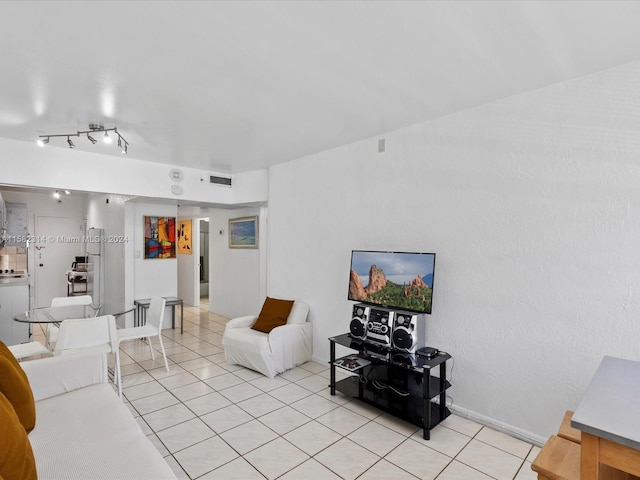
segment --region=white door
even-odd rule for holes
[[[34,283],[35,291],[35,303],[38,308],[48,307],[53,297],[67,296],[67,277],[65,272],[70,269],[75,257],[84,254],[83,234],[81,221],[76,218],[62,217],[36,216],[35,223],[34,263],[35,275]]]

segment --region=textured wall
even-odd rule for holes
[[[640,63],[634,63],[386,134],[387,153],[377,153],[377,137],[271,168],[270,175],[270,250],[269,295],[302,299],[310,303],[314,330],[314,358],[328,361],[328,336],[348,331],[351,303],[346,300],[350,253],[353,248],[437,252],[433,314],[427,317],[428,344],[449,352],[456,358],[450,399],[458,411],[538,442],[555,431],[565,409],[574,409],[604,354],[640,360],[640,79]]]
[[[209,209],[209,214],[210,282],[210,294],[209,303],[211,311],[231,318],[245,315],[258,314],[264,301],[261,256],[265,254],[267,246],[263,240],[265,234],[259,227],[259,249],[229,249],[228,230],[228,223],[229,219],[261,215],[261,209],[256,207],[232,210]]]

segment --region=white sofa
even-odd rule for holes
[[[256,314],[232,319],[227,323],[222,340],[226,362],[230,364],[238,364],[254,370],[272,378],[276,375],[296,366],[311,360],[313,343],[312,334],[312,324],[306,321],[309,311],[309,307],[305,302],[295,301],[285,324],[272,329],[269,334],[251,329],[257,318]]]
[[[34,455],[39,480],[54,479],[91,479],[144,480],[177,479],[174,473],[141,429],[131,413],[108,382],[107,363],[106,357],[103,353],[52,357],[20,363],[28,377],[35,400],[36,414],[36,426],[28,435]]]

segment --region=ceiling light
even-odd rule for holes
[[[80,137],[86,135],[87,139],[93,144],[99,143],[93,135],[104,132],[103,141],[104,143],[109,144],[113,142],[113,137],[109,135],[109,132],[113,132],[118,138],[118,147],[124,155],[128,150],[128,143],[117,130],[117,127],[110,128],[106,128],[101,124],[93,124],[89,124],[89,130],[83,131],[77,131],[76,133],[60,134],[55,134],[39,135],[37,142],[39,146],[43,146],[49,143],[51,138],[60,137],[66,137],[69,148],[75,148],[76,146],[73,142],[70,137]]]
[[[54,198],[58,199],[60,198],[60,194],[59,191],[55,191],[53,195]]]
[[[64,192],[66,195],[70,195],[71,193],[72,192],[68,190],[64,190]]]
[[[115,133],[118,135],[118,139],[117,146],[121,151],[123,154],[127,154],[128,146],[128,144],[120,134],[116,131]]]

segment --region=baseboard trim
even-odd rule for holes
[[[452,412],[457,415],[493,429],[507,434],[511,436],[535,445],[541,447],[546,443],[547,439],[531,432],[518,428],[495,419],[478,413],[468,409],[454,405],[450,405],[449,407]]]

